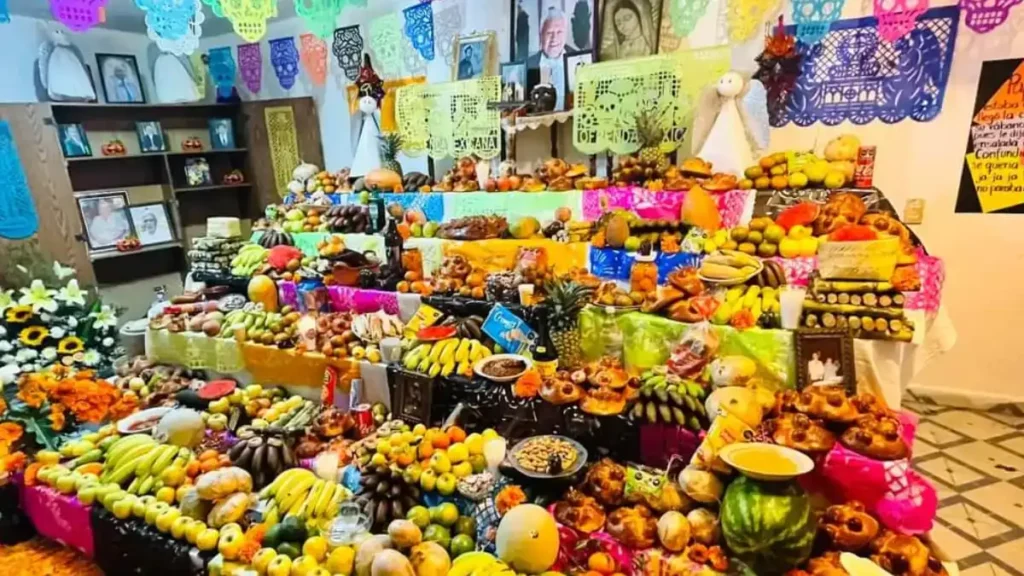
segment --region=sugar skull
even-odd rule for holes
[[[335,30],[332,50],[338,61],[339,66],[343,69],[349,80],[355,81],[359,74],[364,43],[357,24]]]
[[[230,48],[225,47],[211,49],[208,54],[208,59],[209,71],[220,96],[225,98],[230,96],[233,87],[236,70],[236,65]]]
[[[299,55],[292,37],[287,37],[270,41],[271,55],[271,61],[278,79],[282,87],[286,89],[291,89],[295,82],[295,79],[299,71],[298,67]]]
[[[1021,3],[1023,0],[961,0],[960,5],[965,14],[965,24],[973,31],[979,33],[987,33],[1005,22],[1008,16],[1009,9]]]
[[[820,41],[827,33],[831,24],[840,18],[845,0],[793,0],[793,20],[797,26],[796,31],[797,38],[806,44],[814,44]]]
[[[74,32],[84,32],[101,22],[100,11],[106,5],[106,0],[52,0],[49,6],[54,17]]]
[[[915,27],[917,18],[929,7],[929,0],[874,0],[874,13],[878,19],[878,34],[886,41],[893,42],[902,37]]]

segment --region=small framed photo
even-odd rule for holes
[[[228,118],[214,118],[209,120],[209,125],[210,137],[213,149],[232,149],[236,147],[235,142],[232,119]]]
[[[453,80],[466,80],[497,74],[496,51],[496,37],[494,32],[480,33],[456,38],[454,54],[456,54],[453,76]]]
[[[146,100],[143,84],[136,59],[133,55],[109,54],[97,53],[96,57],[100,76],[105,98],[107,103],[145,104]]]
[[[160,123],[156,121],[146,121],[142,122],[136,122],[136,130],[139,140],[140,148],[143,153],[147,153],[162,152],[167,150],[167,144]]]
[[[84,129],[81,124],[75,123],[69,124],[58,124],[58,130],[59,140],[62,151],[65,158],[87,157],[92,156],[92,151]]]
[[[172,242],[176,239],[165,202],[154,203],[130,206],[129,211],[133,226],[141,245],[148,246]]]
[[[574,107],[574,97],[577,71],[579,67],[593,62],[593,52],[589,50],[584,51],[568,52],[564,53],[565,83],[564,89],[565,97],[565,108],[570,109]]]
[[[114,248],[119,240],[123,240],[134,234],[128,210],[128,200],[127,191],[117,191],[111,192],[105,191],[80,195],[76,197],[82,223],[84,235],[90,251],[100,251]]]
[[[207,186],[212,185],[212,181],[209,164],[204,157],[186,159],[184,167],[187,185],[190,187]]]
[[[525,62],[509,62],[501,64],[502,91],[501,102],[518,102],[525,101],[527,92],[526,93],[528,74],[527,67]]]
[[[855,364],[852,339],[846,330],[802,329],[795,333],[795,344],[798,390],[808,386],[825,385],[842,386],[851,394],[856,394]]]

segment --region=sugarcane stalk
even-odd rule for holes
[[[837,323],[834,313],[827,312],[822,315],[821,321],[823,326],[827,328],[834,328]]]
[[[857,294],[851,294],[849,298],[849,303],[852,305],[858,305],[858,306],[862,304],[862,299],[861,295]]]
[[[890,282],[866,281],[858,281],[824,280],[820,278],[814,278],[812,286],[814,292],[818,293],[839,292],[859,293],[872,292],[886,292],[895,290],[893,286]]]
[[[822,313],[827,312],[850,315],[854,314],[888,318],[902,318],[903,314],[903,309],[885,308],[874,308],[862,306],[831,304],[823,304],[809,300],[804,301],[804,309],[809,311]]]

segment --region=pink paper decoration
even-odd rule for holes
[[[874,8],[874,14],[878,19],[878,27],[879,35],[888,42],[894,42],[908,33],[915,27],[917,18],[929,8],[929,0],[873,0]]]
[[[50,0],[50,7],[52,15],[69,29],[75,32],[83,32],[102,22],[101,12],[107,4],[107,0]]]
[[[1007,21],[1009,9],[1019,4],[1024,0],[960,0],[960,6],[965,14],[964,21],[967,27],[977,33],[987,33]]]
[[[301,61],[304,68],[314,84],[321,87],[325,82],[327,71],[327,51],[326,42],[311,33],[307,33],[300,36],[301,44],[300,49]]]
[[[259,43],[250,43],[237,46],[239,68],[244,81],[250,92],[254,94],[259,92],[261,87],[262,67],[262,57]]]

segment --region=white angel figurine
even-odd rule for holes
[[[693,127],[692,151],[694,155],[712,163],[715,172],[742,175],[745,169],[753,164],[759,152],[768,148],[769,138],[769,124],[765,89],[762,83],[731,70],[725,74],[713,85],[704,89],[699,100]]]
[[[39,46],[37,65],[41,84],[52,101],[96,101],[96,95],[89,75],[78,53],[62,30],[52,26],[47,29],[49,38]]]

